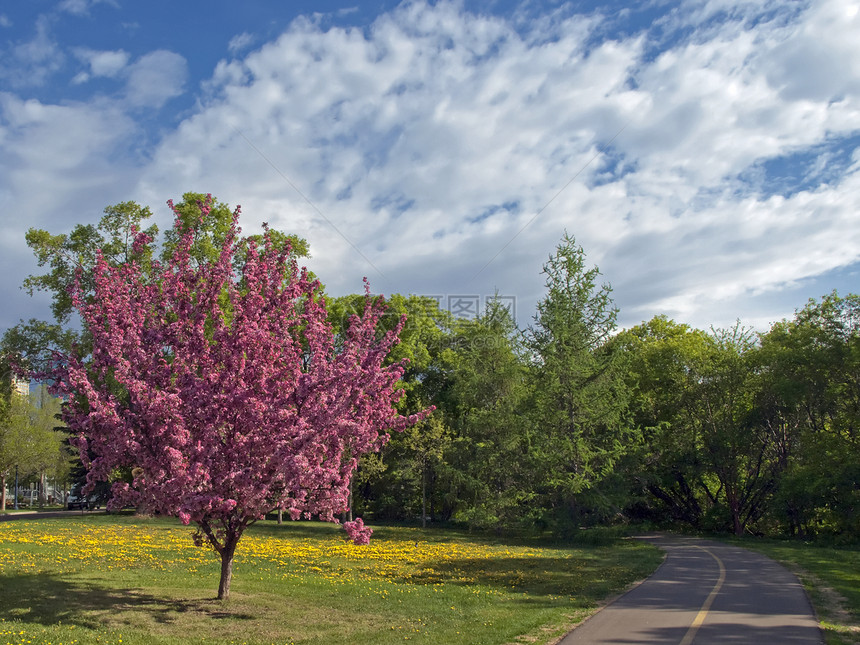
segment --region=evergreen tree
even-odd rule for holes
[[[611,287],[597,284],[601,272],[595,267],[587,269],[585,253],[572,236],[565,234],[555,253],[544,266],[547,294],[538,304],[534,325],[527,331],[527,344],[531,354],[531,428],[529,456],[536,497],[536,510],[542,523],[563,526],[580,520],[582,509],[578,508],[577,496],[608,475],[633,438],[627,415],[627,390],[623,382],[622,354],[610,340],[616,328],[617,311],[610,297]]]

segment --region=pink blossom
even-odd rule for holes
[[[365,545],[369,544],[370,538],[373,532],[371,528],[365,526],[361,518],[356,518],[356,520],[351,522],[345,522],[343,525],[350,539],[357,545]]]

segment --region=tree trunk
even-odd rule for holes
[[[222,562],[221,569],[221,575],[219,584],[218,595],[218,600],[228,600],[233,570],[233,562],[235,550],[240,536],[228,535],[225,539],[225,544],[220,553]]]
[[[280,526],[283,522],[283,509],[279,508],[278,510],[277,517],[277,522]]]
[[[739,537],[744,535],[744,527],[740,519],[739,513],[733,512],[733,524],[734,534]]]
[[[426,507],[426,501],[427,497],[426,492],[426,462],[422,466],[422,528],[426,528],[426,520],[427,516]]]
[[[732,518],[733,527],[733,531],[736,536],[743,536],[744,532],[744,525],[741,519],[741,514],[740,503],[735,495],[729,496],[727,495],[730,510]]]
[[[0,474],[0,512],[5,511],[7,499],[6,498],[6,472]]]
[[[39,491],[39,507],[42,508],[47,502],[47,478],[46,473],[42,472],[40,476]]]
[[[436,520],[434,500],[435,498],[435,487],[436,475],[434,470],[431,473],[429,484],[429,495],[428,495],[430,502],[430,519],[431,523],[435,524]]]

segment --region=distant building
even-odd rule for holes
[[[29,380],[20,379],[16,377],[13,377],[12,382],[12,391],[24,397],[29,396],[30,390],[30,385]]]

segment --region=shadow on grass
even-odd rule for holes
[[[434,564],[432,569],[413,574],[402,581],[421,584],[433,584],[438,583],[467,585],[481,585],[507,591],[525,593],[533,597],[545,596],[574,597],[587,604],[599,602],[611,591],[622,587],[636,577],[647,575],[657,566],[659,559],[643,559],[640,565],[630,564],[611,566],[606,561],[544,557],[507,557],[502,559],[490,558],[457,559]]]
[[[623,527],[599,527],[577,530],[567,535],[562,536],[525,531],[510,531],[501,533],[489,530],[471,530],[458,525],[436,524],[424,528],[415,524],[391,521],[387,522],[373,522],[369,524],[374,531],[372,540],[392,540],[413,539],[440,544],[465,541],[479,544],[568,548],[573,547],[610,547],[631,533],[630,529]],[[348,540],[342,526],[327,522],[302,520],[294,521],[285,518],[282,524],[277,523],[274,515],[269,515],[266,520],[259,521],[250,528],[248,532],[271,537],[295,537],[312,539],[327,538]]]
[[[213,618],[224,618],[250,620],[255,617],[249,614],[234,613],[226,610],[222,603],[214,599],[178,599],[165,596],[155,596],[136,589],[126,590],[112,588],[93,582],[76,582],[48,573],[12,575],[0,577],[0,618],[8,620],[15,619],[45,625],[54,625],[61,622],[95,630],[103,625],[105,615],[115,616],[129,611],[147,615],[154,623],[167,624],[174,622],[178,614],[193,612]]]
[[[334,539],[341,538],[346,539],[347,535],[341,526],[326,522],[319,521],[315,522],[309,521],[292,521],[286,520],[279,526],[276,521],[265,520],[257,522],[248,529],[248,534],[252,534],[270,537],[289,537],[313,539],[328,538]]]
[[[441,530],[436,527],[424,529],[418,527],[394,525],[375,525],[370,525],[374,532],[371,540],[377,542],[389,540],[397,541],[416,540],[436,544],[444,544],[465,541],[484,544],[517,544],[518,542],[480,534],[472,534],[467,531],[458,529],[449,529]],[[349,541],[347,534],[341,525],[320,521],[292,521],[286,520],[279,526],[276,521],[267,520],[257,522],[248,529],[248,533],[266,537],[307,539],[314,540]]]

